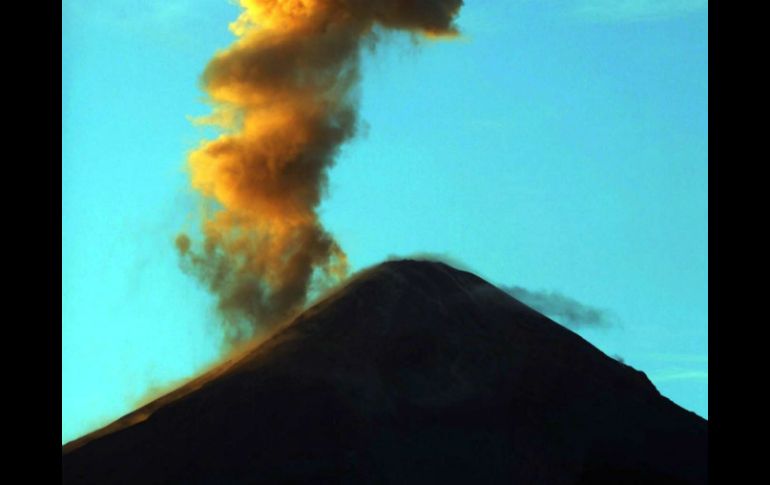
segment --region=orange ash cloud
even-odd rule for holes
[[[205,197],[216,202],[217,210],[204,218],[202,229],[204,240],[196,246],[185,233],[175,239],[185,270],[195,275],[216,294],[231,343],[249,338],[258,327],[276,324],[302,308],[311,289],[321,289],[344,278],[348,271],[345,253],[322,226],[316,211],[327,186],[327,174],[342,144],[354,136],[357,124],[356,95],[361,47],[375,45],[374,26],[402,30],[433,37],[455,35],[454,19],[462,4],[460,0],[241,0],[242,14],[230,27],[238,37],[231,47],[217,54],[206,68],[201,81],[214,108],[214,114],[197,121],[216,125],[224,132],[216,139],[204,142],[188,156],[192,186]]]

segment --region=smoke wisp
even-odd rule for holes
[[[606,327],[610,325],[611,321],[606,311],[582,303],[570,297],[554,291],[534,291],[518,286],[500,287],[515,298],[536,310],[557,320],[565,325],[572,327]]]

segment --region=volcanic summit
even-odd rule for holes
[[[63,484],[78,484],[425,483],[603,484],[702,484],[707,482],[707,422],[661,395],[644,374],[606,355],[579,336],[532,309],[477,276],[438,262],[404,260],[386,262],[356,275],[347,284],[291,321],[254,349],[124,417],[109,426],[63,446],[62,462]]]

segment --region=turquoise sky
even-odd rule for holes
[[[379,262],[392,255],[441,254],[460,261],[494,284],[556,291],[608,312],[614,321],[610,328],[579,328],[578,333],[604,351],[647,373],[661,392],[686,408],[708,417],[708,157],[707,1],[625,0],[467,1],[458,22],[464,36],[456,41],[416,44],[397,36],[385,39],[376,52],[365,54],[361,101],[362,134],[346,147],[330,175],[330,195],[321,208],[323,220],[347,252],[355,270]],[[129,412],[146,393],[171,385],[216,361],[221,339],[211,296],[180,270],[172,241],[178,231],[196,228],[198,202],[184,171],[185,154],[210,132],[192,125],[187,118],[208,113],[196,81],[209,58],[234,39],[227,28],[240,9],[224,0],[102,1],[64,0],[62,26],[62,437],[63,443]]]

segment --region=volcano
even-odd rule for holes
[[[590,484],[706,484],[708,422],[662,396],[644,374],[608,356],[577,335],[475,275],[437,262],[407,260],[386,262],[356,275],[342,288],[299,315],[258,346],[96,432],[65,445],[62,450],[62,483],[71,484],[434,483]]]

